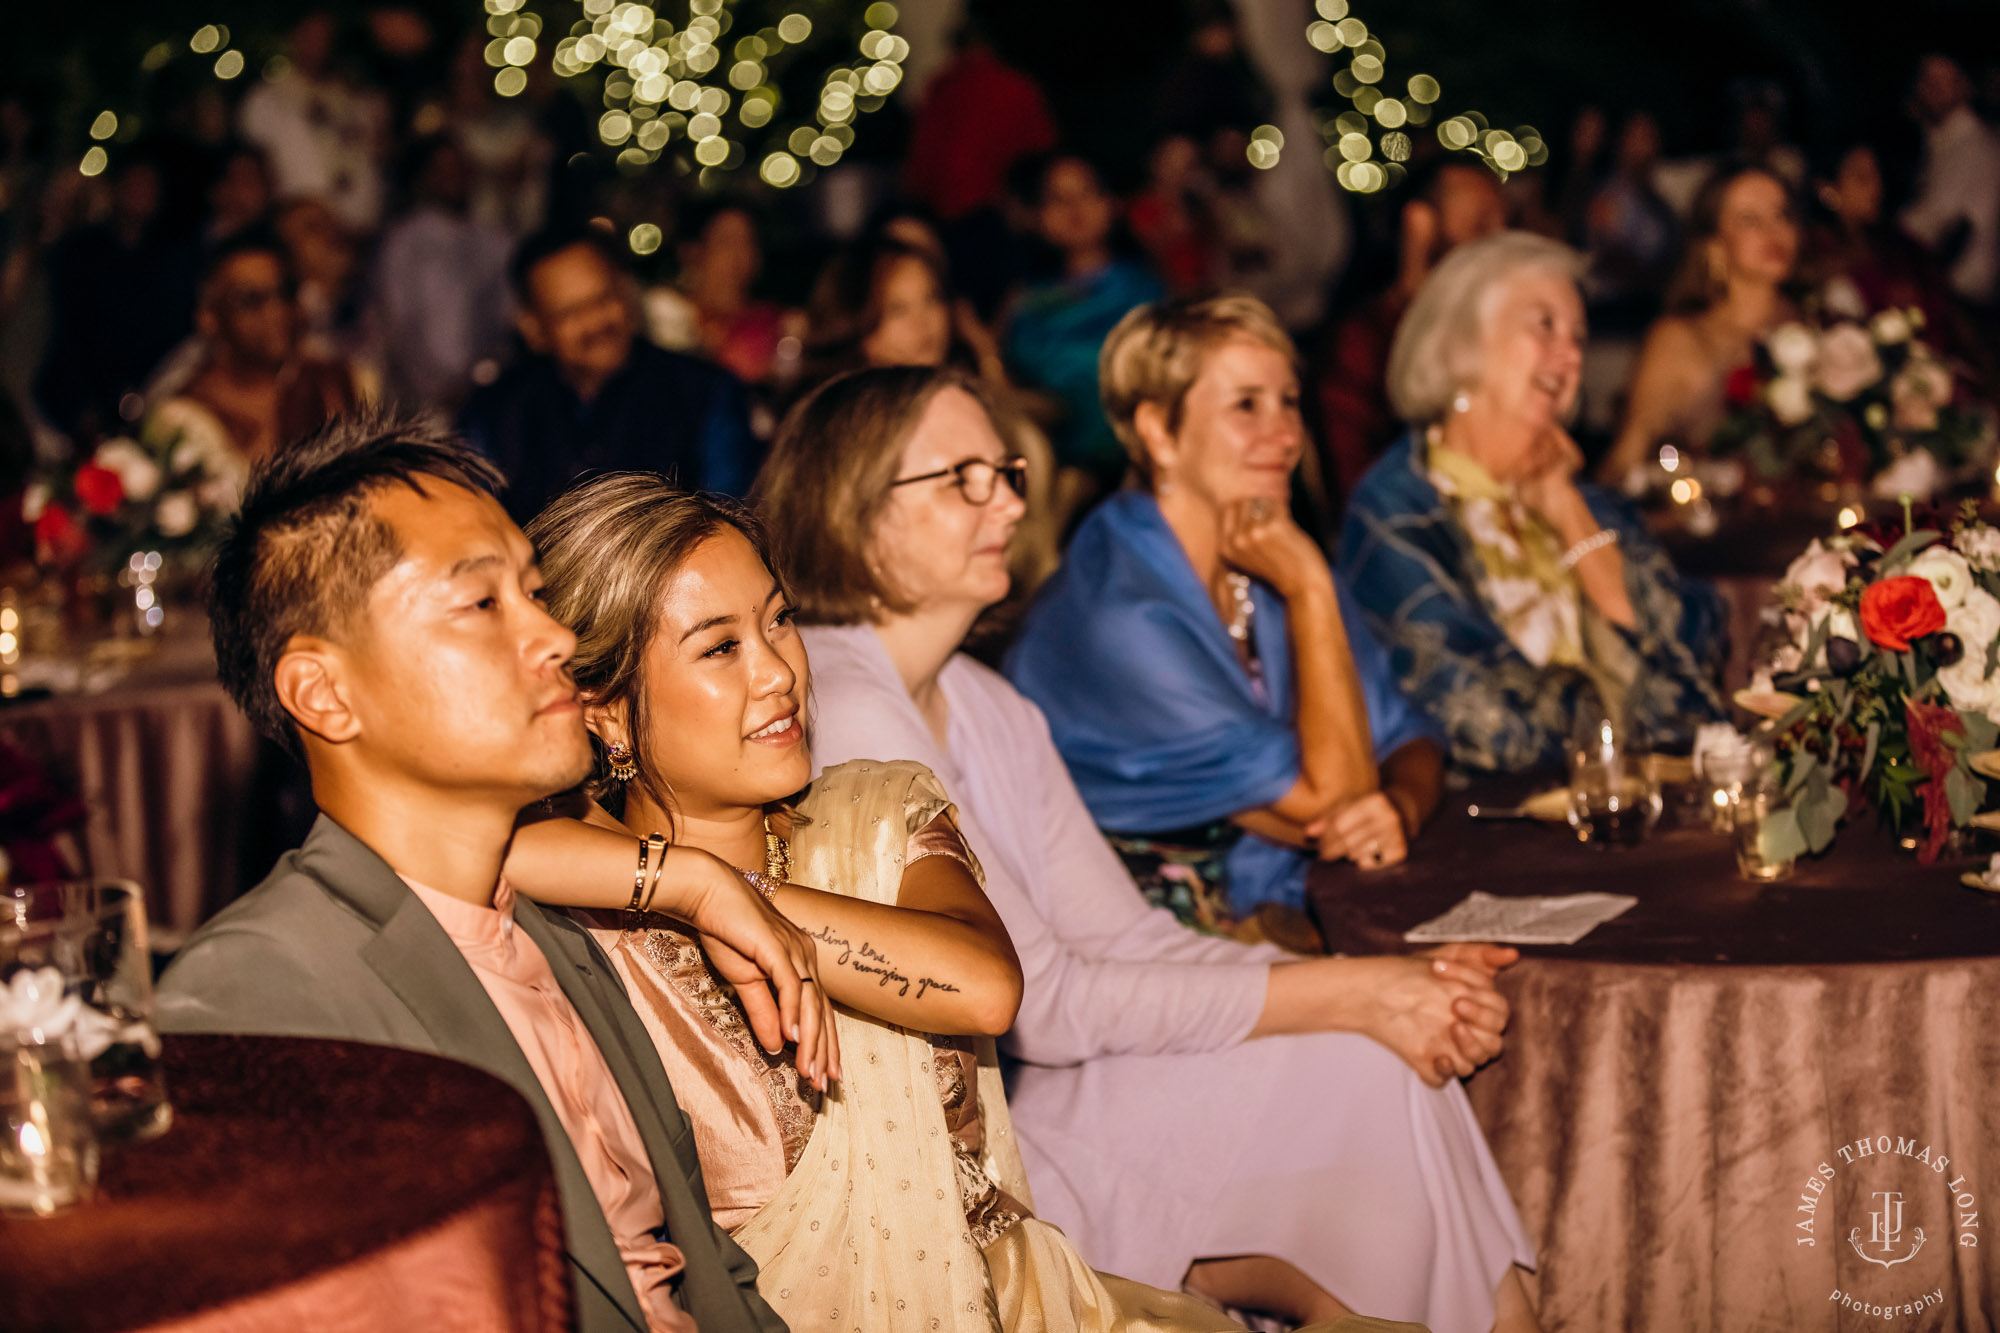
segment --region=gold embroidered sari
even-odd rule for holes
[[[845,1078],[823,1097],[810,1100],[785,1058],[760,1051],[729,991],[710,974],[692,937],[667,926],[623,934],[606,913],[592,930],[612,958],[659,1049],[694,1131],[715,1216],[760,1264],[759,1290],[793,1328],[932,1333],[936,1330],[990,1329],[998,1333],[1221,1333],[1241,1326],[1196,1299],[1093,1272],[1059,1230],[1035,1219],[991,1040],[934,1038],[840,1008],[837,1017]],[[919,764],[857,761],[826,771],[800,804],[792,838],[794,882],[893,905],[908,859],[937,852],[955,855],[981,873],[950,822],[952,806],[932,774]]]

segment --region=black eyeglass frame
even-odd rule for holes
[[[990,503],[997,491],[999,482],[1003,479],[1018,498],[1026,498],[1028,479],[1028,460],[1020,454],[1011,454],[997,464],[988,459],[975,457],[966,459],[950,467],[924,474],[893,480],[889,489],[954,476],[954,484],[968,503],[978,505]],[[973,500],[967,485],[966,468],[983,467],[992,469],[994,475],[991,487],[983,499]]]

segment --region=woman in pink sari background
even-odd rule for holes
[[[1490,982],[1512,951],[1459,945],[1425,958],[1309,959],[1194,933],[1145,902],[1078,797],[1040,713],[998,675],[957,652],[979,612],[1007,594],[1006,543],[1021,514],[1016,467],[972,384],[949,372],[901,367],[863,371],[831,383],[798,408],[781,431],[756,494],[793,585],[815,674],[814,763],[910,758],[931,767],[959,808],[962,834],[987,871],[987,892],[1014,942],[1025,974],[1024,1001],[1004,1047],[1019,1063],[1009,1080],[1015,1127],[1041,1215],[1062,1227],[1092,1265],[1304,1323],[1353,1309],[1453,1333],[1537,1328],[1520,1272],[1535,1259],[1456,1079],[1497,1054],[1507,1009]]]

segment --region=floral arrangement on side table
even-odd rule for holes
[[[238,505],[244,473],[233,453],[196,433],[151,421],[134,436],[109,439],[81,458],[37,475],[22,492],[22,516],[34,529],[38,562],[46,567],[113,573],[135,552],[156,551],[169,558],[197,553]]]
[[[1959,514],[1928,528],[1911,523],[1907,502],[1903,528],[1864,526],[1828,540],[1816,540],[1789,568],[1779,590],[1785,640],[1741,702],[1772,717],[1768,725],[1789,804],[1766,823],[1764,836],[1775,857],[1823,851],[1846,813],[1864,806],[1874,807],[1885,822],[1918,838],[1922,861],[1933,862],[1953,829],[1970,826],[1986,799],[1987,783],[1976,764],[2000,737],[2000,530],[1979,520],[1970,501]]]
[[[1920,310],[1886,309],[1864,321],[1840,319],[1820,329],[1796,321],[1779,326],[1762,341],[1755,361],[1732,374],[1724,388],[1730,413],[1711,437],[1709,447],[1715,456],[1739,455],[1764,480],[1778,480],[1802,474],[1855,482],[1872,479],[1877,495],[1930,497],[1956,469],[1987,463],[1995,437],[1992,414],[1968,399],[1951,367],[1918,336],[1924,320]]]

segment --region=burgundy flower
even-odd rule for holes
[[[74,480],[74,490],[80,504],[90,513],[100,516],[114,515],[125,499],[125,490],[119,475],[111,469],[93,464],[87,464],[77,470]]]

